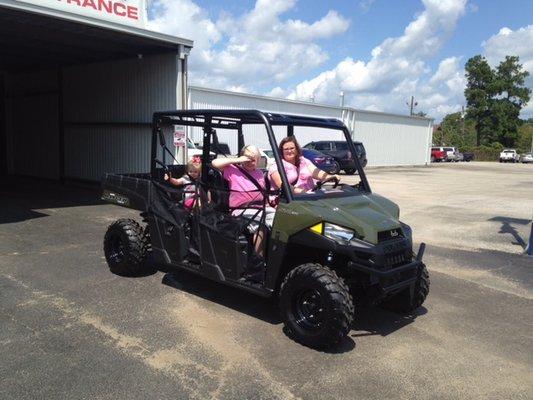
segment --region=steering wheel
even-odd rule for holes
[[[338,177],[334,176],[331,177],[323,181],[319,181],[317,182],[312,190],[312,191],[316,191],[321,189],[324,184],[330,183],[334,182],[333,187],[334,188],[336,188],[339,184],[340,181],[339,181]]]
[[[172,177],[171,171],[170,171],[169,167],[159,160],[158,159],[154,159],[155,163],[161,166],[166,174],[170,177],[168,178]]]

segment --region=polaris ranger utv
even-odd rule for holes
[[[106,174],[103,181],[103,199],[115,204],[139,210],[144,224],[128,219],[118,220],[109,227],[104,240],[105,257],[112,272],[122,275],[137,275],[150,266],[145,262],[149,252],[152,264],[163,266],[166,271],[184,269],[233,287],[265,297],[276,296],[287,332],[292,338],[309,347],[324,348],[338,344],[350,331],[354,318],[354,306],[369,302],[402,312],[410,312],[422,305],[429,291],[428,271],[422,261],[425,245],[421,245],[416,256],[412,250],[411,228],[399,221],[399,207],[385,198],[373,193],[357,157],[353,160],[357,170],[359,183],[350,185],[334,180],[318,183],[312,192],[300,194],[292,193],[282,162],[274,131],[283,136],[295,135],[295,130],[319,132],[326,137],[342,136],[347,143],[352,155],[357,154],[349,130],[338,120],[267,113],[255,110],[192,110],[184,111],[156,112],[153,117],[153,130],[151,150],[151,170],[149,174]],[[211,166],[212,152],[219,155],[217,130],[236,133],[239,150],[245,145],[245,136],[252,132],[256,139],[258,126],[264,131],[274,155],[282,183],[281,189],[257,187],[264,200],[258,209],[259,214],[273,197],[279,198],[272,227],[265,226],[263,217],[258,218],[266,236],[262,242],[264,259],[258,267],[254,238],[249,229],[250,219],[235,214],[228,204],[231,193],[222,174]],[[199,200],[192,210],[185,210],[182,203],[184,189],[169,184],[164,178],[165,174],[179,178],[184,172],[186,166],[177,164],[173,152],[167,145],[166,135],[175,126],[185,126],[203,130],[202,172],[195,188]]]

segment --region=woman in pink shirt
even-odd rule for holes
[[[294,136],[290,136],[282,139],[279,145],[279,151],[282,156],[282,160],[289,185],[294,193],[304,193],[313,189],[315,185],[315,180],[322,181],[334,177],[339,178],[335,175],[330,175],[316,167],[312,162],[303,157],[301,148]],[[269,176],[275,188],[280,188],[282,184],[281,178],[276,163],[269,168]]]
[[[254,235],[255,250],[261,258],[264,254],[263,245],[265,233],[263,229],[259,229],[259,224],[263,219],[265,225],[271,229],[275,213],[275,209],[271,207],[265,206],[264,193],[261,192],[266,189],[265,178],[262,171],[256,168],[260,157],[260,153],[258,147],[251,145],[247,145],[241,150],[240,157],[217,158],[212,161],[212,166],[223,172],[224,178],[228,181],[230,189],[229,205],[233,216],[241,216],[250,220],[248,228]],[[260,186],[262,190],[260,190],[250,177]]]

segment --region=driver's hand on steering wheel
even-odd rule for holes
[[[330,175],[326,177],[323,181],[328,180],[326,179],[331,179],[335,178],[337,182],[340,182],[340,178],[339,176],[335,174],[336,175]]]

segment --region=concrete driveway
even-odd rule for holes
[[[533,207],[533,166],[487,163],[468,163],[417,168],[369,169],[368,174],[373,190],[399,203],[403,220],[413,226],[415,241],[428,243],[426,261],[431,277],[431,295],[416,317],[407,318],[376,308],[360,308],[348,339],[334,352],[319,352],[299,345],[285,336],[274,304],[189,274],[159,272],[140,278],[120,278],[109,273],[102,252],[102,239],[108,225],[118,217],[137,217],[132,211],[98,203],[96,190],[60,187],[54,184],[22,180],[3,180],[0,189],[0,386],[3,398],[123,399],[212,399],[415,399],[533,399],[533,259],[522,254],[528,238]]]

